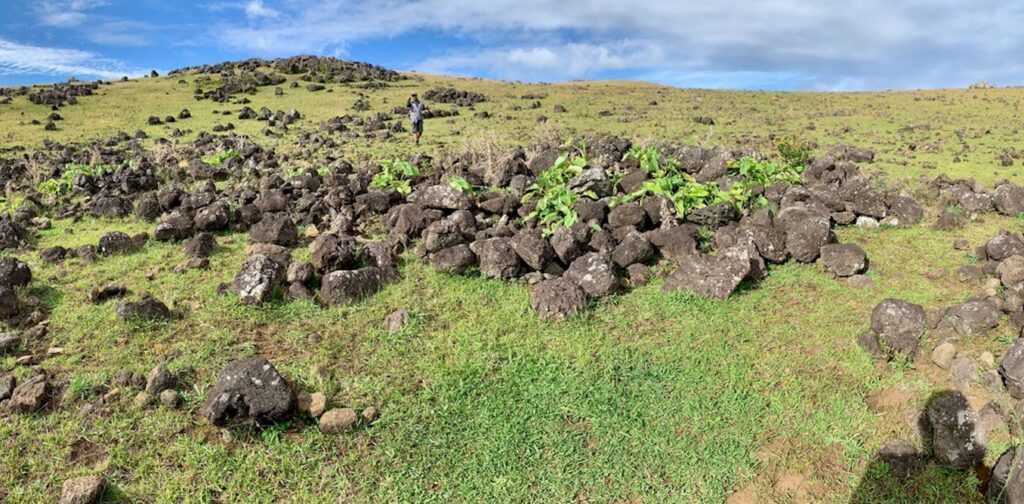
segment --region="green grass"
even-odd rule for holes
[[[53,412],[4,417],[0,429],[0,464],[0,498],[10,502],[53,501],[67,477],[98,472],[110,481],[107,499],[119,502],[720,502],[741,488],[764,502],[979,502],[974,475],[931,468],[907,485],[895,485],[874,460],[873,453],[889,438],[916,439],[901,411],[876,413],[867,408],[864,397],[901,383],[910,389],[909,409],[922,407],[930,394],[950,386],[923,364],[899,367],[872,362],[855,344],[876,302],[891,296],[934,307],[964,300],[973,293],[953,272],[969,258],[951,246],[958,237],[979,245],[1003,228],[1021,230],[1021,220],[988,215],[959,232],[936,232],[925,224],[911,229],[839,229],[840,239],[859,243],[871,258],[870,287],[853,290],[813,265],[774,266],[768,278],[722,302],[660,293],[659,282],[601,301],[593,310],[562,323],[541,321],[531,312],[526,285],[435,273],[408,255],[399,281],[354,306],[324,309],[308,301],[278,300],[257,309],[216,293],[219,283],[231,281],[244,259],[245,235],[222,233],[209,270],[172,271],[186,260],[180,245],[151,242],[137,253],[84,265],[74,259],[57,266],[42,263],[37,252],[48,246],[94,244],[105,231],[152,232],[152,224],[132,220],[57,220],[32,248],[14,253],[33,266],[34,279],[28,290],[52,310],[49,336],[36,350],[58,345],[66,350],[41,364],[56,376],[62,396]],[[428,76],[367,95],[374,112],[401,103],[410,90],[446,85],[483,92],[490,100],[475,107],[495,116],[487,121],[464,109],[458,118],[429,120],[422,150],[432,153],[496,136],[503,143],[528,143],[537,133],[536,114],[546,114],[552,126],[580,133],[595,131],[729,145],[750,134],[769,151],[768,133],[797,131],[824,144],[841,141],[878,150],[878,169],[897,181],[924,173],[1020,180],[1018,168],[996,168],[992,153],[1006,145],[1022,148],[1001,105],[1020,103],[1021,90],[836,94],[693,91],[622,82],[530,85]],[[303,417],[262,430],[221,431],[197,419],[204,392],[226,362],[248,355],[264,355],[301,388],[326,393],[330,406],[379,407],[382,416],[373,426],[328,437]],[[187,106],[195,117],[171,126],[196,130],[231,119],[242,133],[257,134],[261,123],[212,116],[211,110],[233,107],[191,100],[191,86],[171,77],[114,84],[64,110],[57,133],[15,126],[47,111],[20,98],[0,110],[3,143],[35,147],[45,138],[75,142],[141,127],[155,137],[169,128],[145,126],[147,115],[169,115]],[[130,391],[88,416],[79,411],[121,368],[143,373],[164,361],[191,378],[182,388],[184,410],[137,409]],[[288,151],[297,130],[347,111],[358,95],[353,89],[332,85],[334,93],[287,89],[282,98],[263,88],[251,105],[300,110],[304,117],[287,138],[259,140]],[[115,320],[116,299],[95,306],[87,301],[90,288],[113,281],[125,282],[135,296],[148,291],[183,315],[167,324],[129,325]],[[410,159],[414,151],[407,137],[387,141],[354,140],[341,147],[350,158]],[[961,344],[967,353],[1004,353],[1009,328]],[[963,127],[975,148],[966,162],[952,164],[953,130]],[[399,307],[413,312],[413,323],[392,336],[382,327],[383,317]],[[801,497],[781,493],[775,482],[786,474],[804,474],[809,493]],[[530,92],[547,93],[542,110],[512,110]],[[24,378],[34,372],[3,356],[0,370]],[[939,146],[934,154],[908,154],[907,141]],[[719,125],[711,128],[691,122],[695,114],[713,116]],[[900,134],[902,126],[928,123],[932,129]],[[992,463],[1008,440],[996,440],[987,460]],[[930,281],[924,271],[948,270],[946,277]],[[553,104],[564,104],[567,114],[550,113]]]

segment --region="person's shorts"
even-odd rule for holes
[[[418,133],[422,134],[423,130],[423,122],[424,121],[421,120],[417,121],[412,121],[411,124],[412,132],[414,133]]]

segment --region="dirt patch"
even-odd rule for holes
[[[864,402],[870,410],[875,413],[884,413],[898,410],[905,406],[913,398],[913,394],[903,386],[898,385],[888,387],[867,396]]]
[[[80,439],[71,445],[70,451],[67,458],[69,463],[89,467],[94,467],[106,460],[107,456],[106,449],[101,445],[82,439]]]

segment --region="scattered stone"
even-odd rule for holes
[[[126,295],[128,289],[122,284],[113,283],[100,287],[94,288],[90,291],[89,298],[91,303],[100,303],[106,300]]]
[[[326,408],[326,396],[320,392],[312,393],[303,391],[298,393],[297,398],[297,409],[312,418],[318,418],[323,414]]]
[[[258,305],[268,300],[281,279],[281,265],[277,262],[264,255],[254,255],[245,261],[230,287],[231,292],[238,296],[243,303],[251,305]]]
[[[60,504],[97,504],[101,501],[105,491],[106,483],[105,479],[101,476],[86,476],[70,479],[64,482],[60,499]]]
[[[821,256],[820,260],[827,271],[831,272],[839,277],[849,277],[864,272],[867,268],[867,258],[865,253],[862,248],[855,244],[829,244],[822,247],[820,251]]]
[[[296,399],[291,387],[270,362],[260,358],[249,358],[231,362],[220,373],[217,381],[210,389],[199,412],[215,425],[220,426],[238,423],[253,422],[260,424],[268,424],[286,419],[292,415],[296,405]]]
[[[42,374],[37,374],[14,388],[11,394],[10,401],[10,407],[12,410],[24,413],[33,413],[41,409],[48,400],[51,386],[46,376]]]
[[[180,406],[181,402],[181,398],[179,394],[174,390],[169,389],[162,391],[159,395],[159,399],[161,404],[165,407],[169,409],[176,409]]]
[[[176,381],[174,375],[169,372],[165,365],[161,363],[154,367],[149,374],[146,381],[145,392],[155,397],[162,392],[173,387]]]
[[[348,431],[352,429],[358,421],[358,416],[355,410],[348,408],[336,408],[328,411],[320,417],[319,426],[320,430],[326,434],[336,434]]]
[[[329,273],[321,280],[320,298],[328,306],[335,306],[348,304],[373,294],[380,290],[384,283],[380,269],[375,267],[367,267],[356,270],[342,270]]]
[[[116,315],[118,319],[125,321],[149,321],[170,320],[172,317],[171,312],[165,304],[155,299],[149,297],[145,297],[136,302],[124,301],[119,304],[116,309]]]
[[[399,309],[389,314],[384,320],[384,326],[389,335],[394,335],[407,325],[410,320],[410,315],[407,309]]]
[[[978,382],[978,368],[974,361],[969,356],[960,355],[953,360],[950,369],[953,379],[954,387],[961,391]]]
[[[884,348],[890,355],[895,354],[902,355],[912,360],[916,356],[920,339],[924,335],[926,319],[924,310],[921,306],[904,301],[890,298],[882,301],[873,309],[871,319],[871,328]]]
[[[950,342],[945,342],[935,347],[931,354],[931,359],[935,365],[943,369],[949,369],[952,362],[957,352],[956,346]]]

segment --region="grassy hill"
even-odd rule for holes
[[[65,478],[102,473],[110,483],[106,499],[118,502],[733,502],[981,502],[977,475],[931,466],[907,483],[896,482],[873,457],[889,439],[915,439],[916,416],[933,393],[951,387],[951,379],[926,358],[935,342],[927,340],[918,363],[891,364],[875,362],[856,345],[875,304],[891,296],[934,307],[965,301],[981,288],[958,280],[955,270],[972,259],[951,245],[958,238],[979,246],[1003,229],[1022,230],[1021,220],[985,213],[957,232],[930,229],[939,208],[931,206],[924,223],[907,229],[839,228],[840,240],[860,244],[871,258],[870,284],[859,289],[828,276],[819,266],[793,263],[774,267],[766,280],[721,302],[659,291],[660,281],[602,300],[595,309],[564,322],[544,322],[532,314],[527,285],[437,273],[407,252],[399,281],[355,305],[325,309],[308,300],[280,299],[256,308],[217,292],[220,284],[231,281],[246,257],[244,233],[221,233],[209,269],[174,269],[187,260],[180,245],[150,241],[137,253],[86,264],[77,259],[51,265],[38,256],[46,247],[94,244],[106,231],[153,232],[153,223],[129,219],[52,218],[52,226],[23,249],[3,252],[30,263],[34,278],[27,291],[50,310],[47,339],[30,345],[27,352],[0,355],[0,371],[24,379],[41,366],[59,379],[56,397],[46,411],[27,415],[0,412],[0,501],[29,502],[54,501]],[[33,152],[48,142],[83,143],[141,129],[151,150],[180,127],[182,144],[221,123],[284,155],[283,172],[317,164],[297,139],[331,117],[347,114],[365,117],[403,105],[408,93],[442,86],[483,93],[488,100],[470,107],[426,102],[435,110],[459,110],[457,117],[427,119],[423,144],[416,149],[406,133],[341,136],[335,154],[358,164],[449,151],[495,152],[557,135],[563,138],[602,132],[633,138],[771,150],[772,136],[795,133],[817,144],[816,154],[839,143],[874,149],[876,161],[862,169],[892,184],[914,190],[939,175],[973,178],[989,189],[1000,179],[1024,183],[1019,159],[1007,168],[1000,161],[1007,149],[1024,150],[1020,129],[1021,89],[949,90],[867,93],[805,93],[684,90],[637,82],[583,82],[528,84],[414,74],[376,90],[332,83],[316,93],[284,84],[281,97],[269,85],[246,97],[250,107],[300,111],[302,117],[280,137],[264,137],[262,122],[236,119],[242,105],[193,99],[197,75],[185,74],[110,83],[60,110],[55,132],[43,130],[50,108],[18,96],[0,107],[0,148],[7,158]],[[223,365],[249,354],[267,357],[298,387],[325,393],[330,405],[380,409],[377,422],[342,435],[322,435],[314,421],[299,419],[262,429],[218,429],[194,414]],[[106,398],[120,369],[144,374],[161,361],[186,378],[181,409],[137,406],[129,390]],[[186,315],[166,324],[127,324],[115,319],[114,302],[92,304],[88,292],[113,280],[152,294]],[[1001,356],[1015,333],[1006,323],[987,334],[960,343],[961,354]],[[381,321],[399,307],[411,312],[411,324],[389,335]],[[1008,434],[991,436],[989,466],[1012,441]],[[186,107],[193,117],[170,124],[147,125],[147,117],[176,115]],[[991,394],[981,389],[969,397],[981,407]],[[17,209],[23,194],[10,193],[5,205]],[[367,111],[352,110],[360,98],[370,105]],[[30,366],[17,359],[31,353]]]

